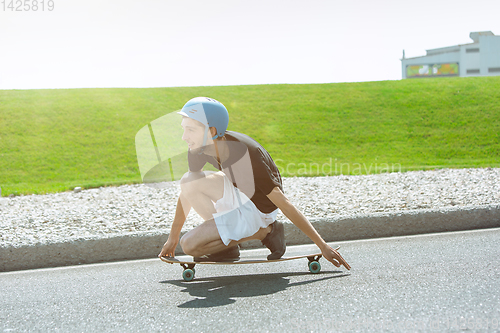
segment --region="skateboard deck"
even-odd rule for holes
[[[320,273],[321,267],[319,260],[322,256],[321,252],[316,254],[311,254],[295,256],[285,256],[279,259],[270,260],[260,257],[246,257],[233,261],[221,261],[213,262],[209,261],[201,262],[197,262],[193,261],[193,257],[187,255],[175,257],[161,257],[160,259],[165,262],[171,264],[178,264],[182,266],[184,270],[182,276],[185,281],[190,281],[194,279],[195,269],[194,270],[195,265],[239,265],[246,264],[267,263],[285,261],[294,260],[304,258],[308,258],[308,266],[311,273]],[[335,249],[338,250],[340,246]]]

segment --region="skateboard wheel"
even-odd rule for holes
[[[190,269],[185,269],[182,275],[184,280],[188,282],[194,279],[194,270]]]
[[[310,272],[315,274],[320,272],[321,268],[321,267],[320,263],[316,261],[313,261],[309,263],[309,268]]]

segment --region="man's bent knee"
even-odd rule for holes
[[[223,195],[224,185],[224,179],[222,175],[218,175],[217,172],[207,171],[202,171],[200,172],[191,172],[185,173],[181,179],[180,183],[181,191],[186,198],[190,198],[197,195],[201,193],[210,197],[211,200],[215,202],[220,199]]]
[[[206,174],[202,171],[199,172],[188,172],[184,174],[180,181],[181,191],[185,193],[188,193],[196,189],[197,185],[197,183],[200,179],[204,179]]]
[[[189,233],[187,233],[181,238],[180,243],[182,250],[185,254],[193,256],[199,256],[198,250],[198,246],[193,238]]]

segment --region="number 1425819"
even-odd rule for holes
[[[54,0],[9,0],[11,1],[6,0],[2,0],[1,3],[3,11],[14,11],[18,12],[37,11],[54,11]]]

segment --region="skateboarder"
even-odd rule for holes
[[[279,259],[285,252],[284,225],[275,219],[279,209],[303,232],[319,247],[324,257],[338,267],[343,264],[348,270],[350,267],[340,254],[326,243],[307,219],[284,195],[281,177],[277,167],[269,154],[258,142],[243,134],[227,130],[229,119],[227,110],[222,103],[210,98],[198,97],[187,102],[179,113],[182,117],[183,139],[188,145],[188,158],[189,170],[180,180],[181,190],[170,235],[158,256],[174,256],[175,249],[179,242],[180,232],[191,207],[204,219],[204,223],[185,234],[180,241],[180,245],[186,254],[194,256],[196,261],[212,261],[235,260],[239,257],[239,244],[249,240],[260,240],[271,252],[267,259]],[[212,165],[220,171],[201,171],[207,163]]]

